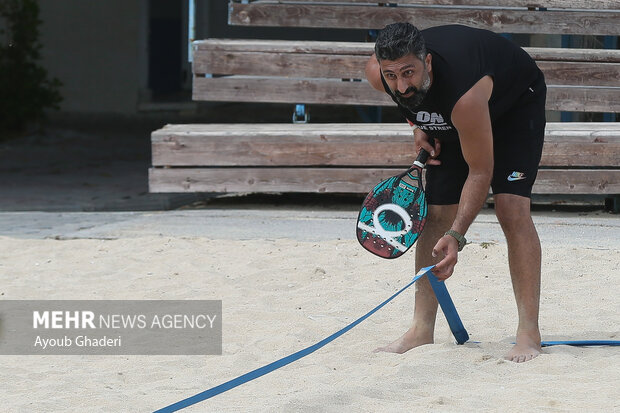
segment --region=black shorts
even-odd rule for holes
[[[510,110],[492,122],[494,162],[494,169],[491,187],[494,194],[506,193],[529,197],[536,177],[541,157],[544,139],[546,87],[542,73],[540,77],[533,83]],[[428,203],[434,205],[443,205],[458,204],[469,169],[461,150],[460,143],[457,141],[442,143],[441,151],[437,159],[441,161],[441,165],[428,165],[426,175],[426,195]]]

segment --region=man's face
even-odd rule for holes
[[[389,87],[399,103],[411,110],[415,110],[422,102],[431,86],[432,81],[431,70],[431,55],[428,53],[424,62],[411,53],[396,60],[382,60],[379,62],[382,73]]]

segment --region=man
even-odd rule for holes
[[[465,234],[483,205],[491,186],[494,196],[496,214],[507,240],[509,265],[518,312],[516,343],[505,358],[517,362],[527,361],[540,354],[539,310],[541,253],[540,242],[530,214],[530,198],[541,155],[544,135],[546,87],[543,74],[526,52],[501,36],[488,31],[458,25],[440,26],[420,31],[409,23],[396,23],[385,27],[376,39],[375,52],[366,66],[366,76],[373,87],[390,95],[414,129],[415,150],[423,148],[431,154],[427,170],[426,194],[429,206],[426,226],[418,241],[416,252],[416,271],[423,267],[436,264],[434,272],[439,279],[445,280],[452,275],[460,251],[465,243]],[[433,342],[437,302],[428,281],[424,278],[416,283],[413,325],[404,335],[392,343],[376,350],[401,353],[415,347]]]

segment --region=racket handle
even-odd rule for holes
[[[419,153],[416,159],[416,162],[421,163],[419,164],[425,165],[430,155],[426,150],[421,148]]]
[[[424,166],[430,156],[429,152],[422,148],[421,147],[418,155],[416,159],[416,161]],[[434,138],[430,137],[429,138],[429,142],[433,147],[435,144]]]

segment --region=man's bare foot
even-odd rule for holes
[[[540,335],[537,331],[530,333],[518,333],[517,336],[516,343],[510,351],[505,357],[505,359],[513,362],[520,363],[528,361],[536,357],[541,354]]]
[[[386,346],[377,348],[372,352],[389,352],[401,354],[413,348],[426,344],[430,344],[434,343],[432,329],[429,335],[429,332],[419,333],[417,328],[412,327],[403,336]]]

